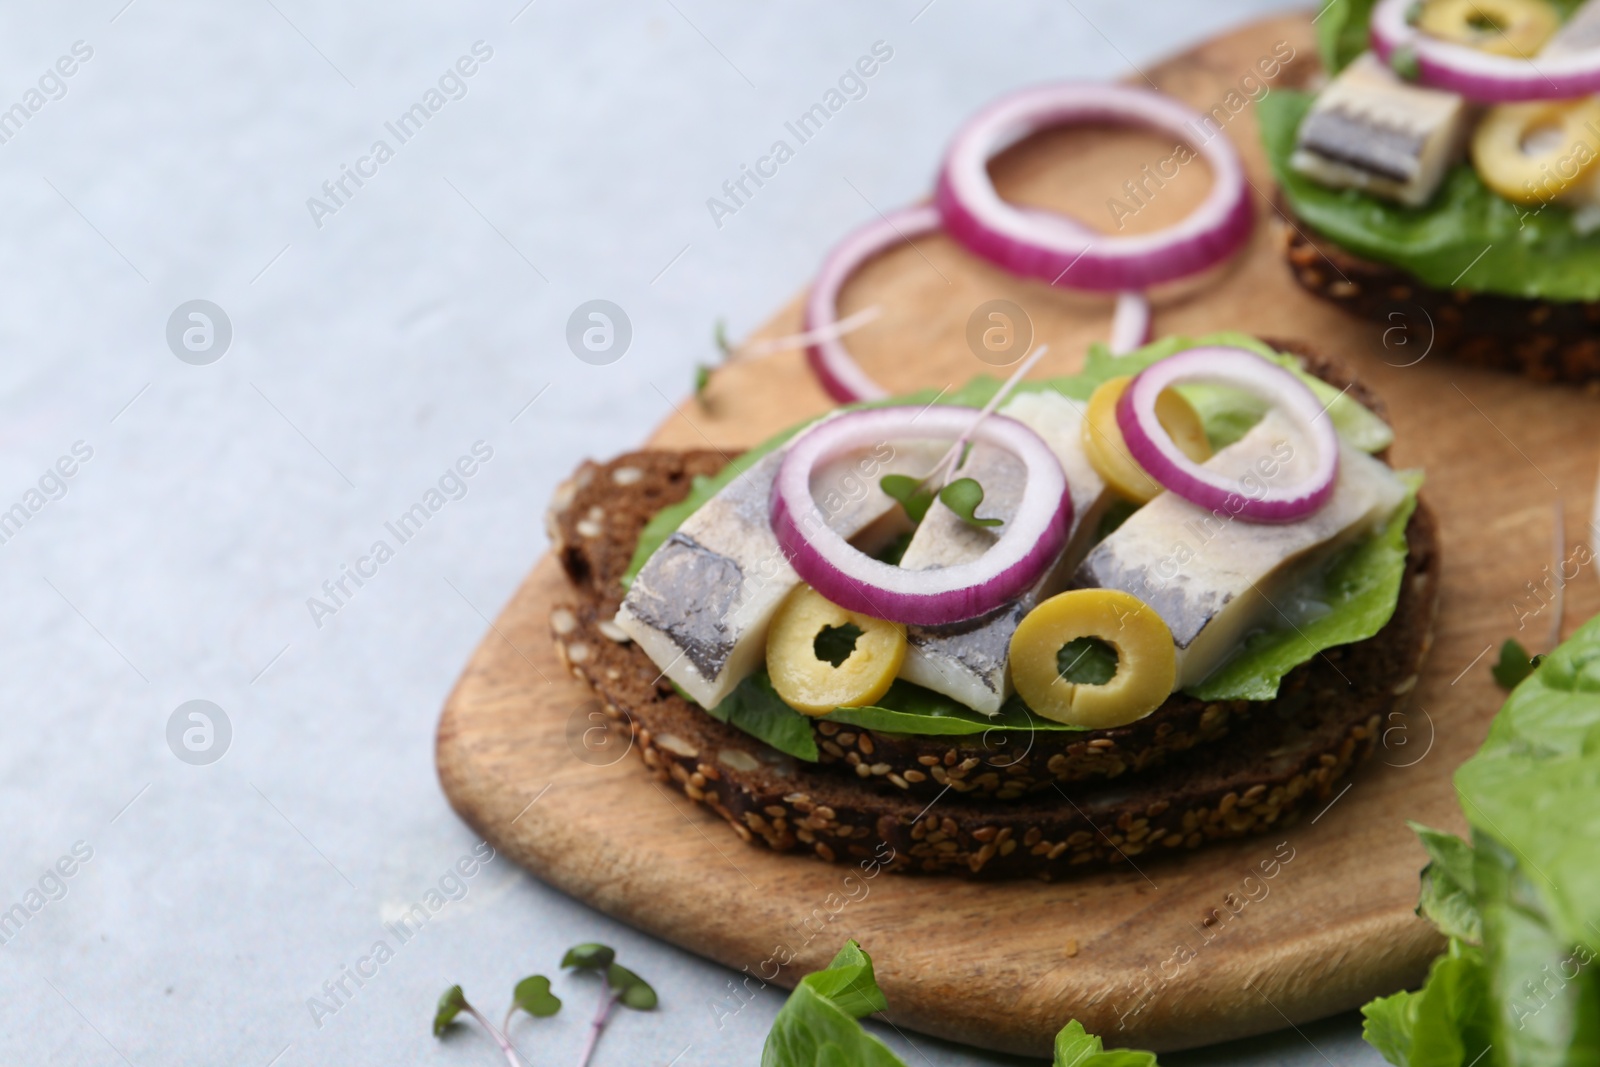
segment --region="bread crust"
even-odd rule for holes
[[[1536,381],[1584,384],[1600,389],[1600,302],[1559,302],[1435,288],[1396,267],[1362,258],[1319,236],[1314,237],[1279,198],[1279,240],[1292,275],[1303,289],[1357,317],[1384,325],[1384,343],[1391,363],[1404,366],[1433,354],[1466,364],[1520,374]]]

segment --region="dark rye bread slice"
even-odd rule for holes
[[[1289,824],[1308,806],[1328,803],[1336,781],[1372,752],[1390,713],[1404,706],[1431,641],[1437,598],[1437,535],[1431,511],[1421,504],[1407,530],[1409,554],[1399,604],[1389,623],[1371,640],[1334,649],[1313,663],[1292,691],[1257,709],[1247,729],[1206,750],[1206,758],[1178,761],[1157,773],[1113,782],[1079,783],[1013,804],[944,791],[931,800],[903,793],[795,760],[710,717],[658,680],[659,670],[634,645],[615,642],[610,620],[616,601],[591,585],[575,586],[573,603],[552,610],[552,628],[558,650],[571,671],[595,689],[609,715],[628,733],[654,775],[723,817],[741,838],[781,851],[806,850],[827,861],[875,858],[893,870],[989,878],[1058,877],[1079,866],[1116,865],[1138,855],[1168,853]],[[663,453],[641,453],[628,457],[629,465],[642,468],[683,461]]]
[[[967,736],[921,736],[885,733],[820,721],[814,724],[821,763],[890,789],[929,799],[945,791],[1009,801],[1052,791],[1055,786],[1152,771],[1176,756],[1218,741],[1241,726],[1257,705],[1249,701],[1203,701],[1176,693],[1152,714],[1134,723],[1108,730],[1039,732],[997,729]],[[587,463],[558,490],[546,523],[555,549],[574,584],[597,595],[597,622],[612,619],[623,594],[618,580],[625,571],[642,527],[660,508],[685,496],[693,475],[713,473],[724,461],[718,452],[627,454],[606,464]],[[638,660],[649,663],[636,649],[616,647],[621,631],[609,625],[599,630],[608,640],[584,648],[594,659],[585,670],[614,685],[606,671],[632,678]],[[1383,403],[1340,365],[1285,342],[1272,342],[1278,349],[1299,353],[1309,370],[1382,415]],[[1286,676],[1280,690],[1286,698],[1313,684],[1318,660]],[[669,685],[654,668],[638,682],[670,692]],[[626,704],[649,698],[646,694],[626,698]]]
[[[1358,317],[1383,324],[1390,362],[1407,365],[1429,351],[1465,364],[1518,373],[1541,382],[1600,383],[1600,302],[1557,302],[1430,287],[1397,267],[1364,259],[1319,236],[1314,238],[1279,198],[1280,237],[1292,275],[1304,289]]]

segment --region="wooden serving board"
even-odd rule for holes
[[[1172,1050],[1281,1028],[1350,1008],[1418,981],[1441,941],[1413,912],[1423,855],[1404,819],[1462,831],[1449,775],[1480,743],[1502,696],[1490,679],[1491,647],[1514,634],[1535,650],[1547,649],[1556,613],[1528,592],[1552,561],[1554,504],[1564,498],[1569,546],[1587,540],[1596,462],[1592,395],[1462,368],[1426,352],[1427,323],[1359,324],[1300,292],[1280,259],[1280,234],[1248,92],[1265,58],[1296,52],[1274,84],[1301,82],[1317,71],[1310,24],[1302,17],[1260,21],[1146,72],[1158,87],[1202,109],[1229,108],[1227,131],[1248,162],[1260,224],[1246,253],[1218,274],[1158,302],[1158,334],[1227,328],[1307,341],[1348,359],[1388,402],[1397,433],[1395,464],[1427,468],[1426,495],[1441,518],[1444,580],[1436,643],[1408,715],[1391,720],[1378,753],[1330,807],[1272,835],[1061,883],[977,884],[942,878],[881,876],[743,845],[716,817],[652,782],[634,756],[600,768],[575,758],[568,731],[592,694],[561,668],[548,633],[548,612],[565,588],[553,559],[540,561],[476,652],[442,714],[436,747],[441,781],[457,812],[498,847],[555,887],[637,927],[734,968],[755,971],[786,946],[795,958],[777,980],[789,986],[854,936],[872,952],[896,1025],[994,1049],[1047,1056],[1052,1034],[1073,1016],[1114,1044]],[[895,391],[958,384],[985,370],[965,344],[966,317],[981,302],[1002,296],[1024,306],[1052,352],[1036,375],[1070,373],[1108,326],[1108,305],[1017,280],[981,264],[941,237],[928,237],[870,264],[847,289],[844,313],[876,303],[885,313],[849,341],[865,368]],[[1174,149],[1158,137],[1090,128],[1030,139],[995,163],[996,180],[1006,197],[1111,223],[1107,200]],[[717,373],[704,402],[689,400],[650,440],[657,446],[737,449],[829,406],[796,352],[730,365]],[[1209,178],[1194,162],[1128,219],[1129,230],[1171,222],[1198,201]],[[1567,589],[1569,628],[1600,609],[1600,587],[1583,575]],[[761,334],[780,335],[798,327],[798,301],[777,315]]]

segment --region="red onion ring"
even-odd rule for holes
[[[1140,292],[1122,292],[1117,298],[1108,342],[1110,351],[1115,355],[1123,355],[1141,347],[1149,341],[1152,323],[1152,312],[1148,299]]]
[[[827,599],[849,610],[906,624],[939,625],[979,616],[1004,604],[1030,587],[1063,550],[1072,515],[1072,503],[1060,462],[1038,435],[1016,420],[992,414],[973,425],[975,409],[950,406],[880,408],[848,412],[814,425],[788,447],[770,496],[771,524],[779,544],[797,573]],[[994,545],[976,561],[941,568],[910,570],[883,563],[854,548],[830,527],[810,491],[813,470],[846,452],[894,441],[959,438],[963,435],[1010,452],[1025,464],[1026,480],[1022,502]]]
[[[1380,0],[1370,16],[1369,31],[1373,51],[1386,63],[1393,65],[1395,53],[1405,49],[1416,57],[1419,82],[1430,87],[1455,92],[1476,102],[1493,103],[1576,98],[1600,92],[1600,48],[1534,59],[1497,55],[1428,35],[1406,19],[1413,0]]]
[[[1201,507],[1258,523],[1286,523],[1296,521],[1320,509],[1334,493],[1339,470],[1339,443],[1333,424],[1313,392],[1290,372],[1245,349],[1218,346],[1189,349],[1154,364],[1135,376],[1118,403],[1117,417],[1130,455],[1162,486]],[[1162,428],[1155,414],[1156,399],[1163,391],[1176,385],[1197,383],[1219,385],[1241,390],[1263,398],[1298,423],[1303,439],[1313,444],[1317,452],[1314,470],[1303,482],[1281,489],[1247,487],[1238,479],[1224,477],[1187,458]]]
[[[826,256],[804,306],[803,332],[825,331],[836,322],[838,297],[846,281],[865,263],[905,240],[939,229],[939,213],[930,205],[919,205],[894,211],[850,234]],[[825,336],[806,347],[807,360],[823,388],[836,402],[847,403],[884,398],[890,394],[864,372],[854,360],[838,336]]]
[[[1065,216],[1014,206],[999,198],[986,168],[992,156],[1039,130],[1069,124],[1100,121],[1151,127],[1194,143],[1196,132],[1204,129],[1200,115],[1170,98],[1151,91],[1103,84],[1069,83],[1028,89],[1004,97],[979,112],[956,135],[940,173],[935,198],[946,231],[971,252],[1011,272],[1069,288],[1099,291],[1135,290],[1198,273],[1228,258],[1243,245],[1252,228],[1254,215],[1242,162],[1226,137],[1214,136],[1195,145],[1212,169],[1213,186],[1202,204],[1182,222],[1155,233],[1131,236],[1107,236]]]

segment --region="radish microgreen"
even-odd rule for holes
[[[587,1067],[600,1036],[617,1004],[633,1010],[648,1011],[657,1007],[658,997],[652,987],[637,974],[615,962],[615,952],[611,947],[595,943],[584,943],[569,949],[562,959],[561,968],[599,975],[602,993],[599,1007],[590,1024],[589,1033],[579,1067]],[[440,997],[433,1022],[434,1037],[442,1037],[461,1014],[469,1015],[492,1037],[504,1054],[510,1067],[523,1067],[523,1062],[506,1036],[515,1015],[519,1010],[531,1017],[542,1018],[554,1016],[561,1010],[562,1002],[551,990],[551,981],[543,975],[531,975],[517,982],[502,1026],[498,1029],[480,1012],[467,1001],[459,984],[452,986]]]

